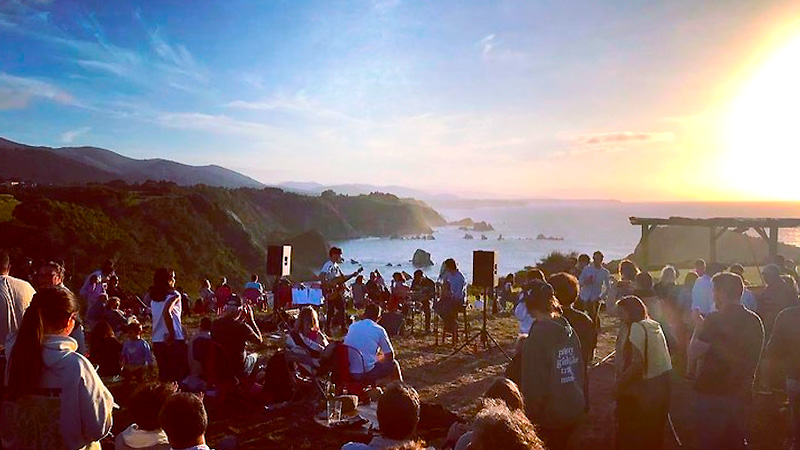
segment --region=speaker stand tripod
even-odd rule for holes
[[[490,341],[498,348],[509,361],[513,360],[504,349],[490,333],[487,326],[487,309],[489,301],[495,301],[494,290],[493,288],[483,288],[482,297],[483,297],[482,320],[482,325],[480,330],[474,335],[468,338],[461,346],[456,349],[449,355],[445,357],[442,361],[446,361],[462,351],[466,347],[477,339],[480,338],[484,349],[488,349]]]

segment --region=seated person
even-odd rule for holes
[[[104,319],[111,327],[115,333],[119,333],[128,324],[127,318],[123,311],[120,308],[120,299],[116,297],[112,297],[106,301],[106,308],[104,312]]]
[[[346,443],[341,450],[384,450],[401,446],[413,442],[420,415],[420,402],[418,394],[412,387],[402,383],[392,383],[378,400],[377,411],[377,417],[381,434],[373,438],[369,444],[357,443]]]
[[[521,410],[510,410],[503,402],[491,399],[482,411],[478,413],[474,425],[474,431],[469,446],[469,450],[490,450],[494,449],[515,450],[544,450],[545,448],[534,427]]]
[[[294,329],[287,335],[286,342],[286,346],[287,356],[292,360],[300,364],[310,374],[314,374],[319,369],[322,356],[329,342],[325,334],[320,331],[319,320],[315,309],[309,306],[302,308],[295,323]]]
[[[96,300],[88,309],[86,315],[86,326],[89,331],[93,330],[97,323],[106,320],[106,303],[108,299],[107,295],[101,295]]]
[[[122,345],[117,339],[109,324],[104,321],[100,321],[95,327],[90,336],[90,361],[94,364],[99,366],[97,373],[102,377],[111,377],[120,375],[121,369],[121,363]]]
[[[395,312],[400,310],[407,301],[410,292],[409,288],[405,283],[405,278],[403,274],[399,272],[395,272],[392,277],[392,281],[391,296],[387,310],[390,312]]]
[[[349,328],[344,340],[344,344],[359,351],[363,357],[363,365],[361,359],[355,352],[349,351],[350,371],[354,378],[371,384],[385,378],[403,381],[399,363],[394,359],[393,348],[386,330],[377,323],[381,317],[381,309],[379,305],[370,304],[366,307],[363,319],[352,324]]]
[[[430,332],[432,302],[435,295],[436,287],[435,282],[428,277],[424,275],[423,271],[418,269],[414,272],[413,279],[410,289],[413,300],[419,303],[425,317],[425,331]]]
[[[150,346],[146,340],[142,339],[142,325],[137,321],[130,324],[127,329],[128,339],[125,340],[122,347],[121,361],[123,374],[127,380],[139,380],[143,379],[146,369],[153,366],[153,358]]]
[[[204,436],[208,425],[208,417],[202,399],[190,393],[176,393],[168,398],[161,409],[158,416],[161,427],[167,435],[171,449],[200,450],[209,450]]]
[[[170,450],[169,442],[166,434],[159,425],[158,416],[163,405],[168,398],[175,393],[177,387],[173,384],[166,384],[152,383],[144,386],[132,395],[127,405],[134,422],[121,433],[116,436],[115,443],[115,450]]]
[[[245,362],[247,358],[246,347],[247,342],[258,344],[262,343],[263,339],[259,328],[255,321],[252,308],[248,306],[240,307],[233,304],[227,304],[224,309],[224,316],[214,321],[211,330],[212,340],[219,344],[225,351],[234,373],[242,375],[245,371]]]
[[[488,400],[493,400],[501,402],[511,411],[521,411],[524,415],[524,400],[517,384],[507,378],[499,377],[494,379],[489,387],[483,395],[484,404]],[[457,422],[452,425],[448,434],[447,440],[444,449],[453,448],[456,450],[466,450],[470,445],[474,434],[472,425]]]

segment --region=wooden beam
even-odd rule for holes
[[[716,234],[714,238],[715,242],[725,233],[728,231],[728,227],[722,227]]]
[[[641,263],[643,267],[645,271],[649,265],[649,237],[651,233],[658,225],[648,225],[644,224],[641,225],[642,235],[641,239],[642,253],[642,259]]]
[[[769,255],[771,260],[774,261],[776,256],[778,255],[778,239],[779,229],[776,225],[769,228],[769,238],[768,242],[769,246]]]
[[[709,262],[713,263],[717,262],[717,229],[714,225],[709,228],[709,246],[710,244],[709,251]]]
[[[753,227],[754,231],[763,239],[765,240],[765,242],[769,243],[769,237],[766,231],[763,227]]]

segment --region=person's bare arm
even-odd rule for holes
[[[171,315],[171,309],[180,299],[180,295],[175,295],[170,299],[165,301],[167,302],[163,310],[162,314],[167,330],[167,341],[172,341],[175,337],[175,333],[174,324]]]

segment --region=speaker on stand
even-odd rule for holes
[[[292,247],[289,245],[270,245],[267,249],[267,255],[266,268],[268,276],[275,277],[273,285],[273,312],[269,319],[279,327],[283,326],[286,330],[292,329],[286,321],[285,313],[282,311],[286,305],[291,303],[291,289],[288,290],[288,303],[281,297],[285,296],[285,289],[281,290],[278,285],[281,281],[281,277],[291,276],[291,259]]]
[[[480,330],[476,334],[472,336],[451,354],[444,359],[448,359],[458,353],[479,337],[485,350],[487,348],[490,340],[503,354],[509,361],[512,359],[508,354],[490,333],[487,326],[487,311],[488,303],[494,300],[495,287],[497,283],[497,253],[494,251],[485,251],[477,250],[473,252],[473,287],[480,289],[483,300],[482,317],[482,325]]]

